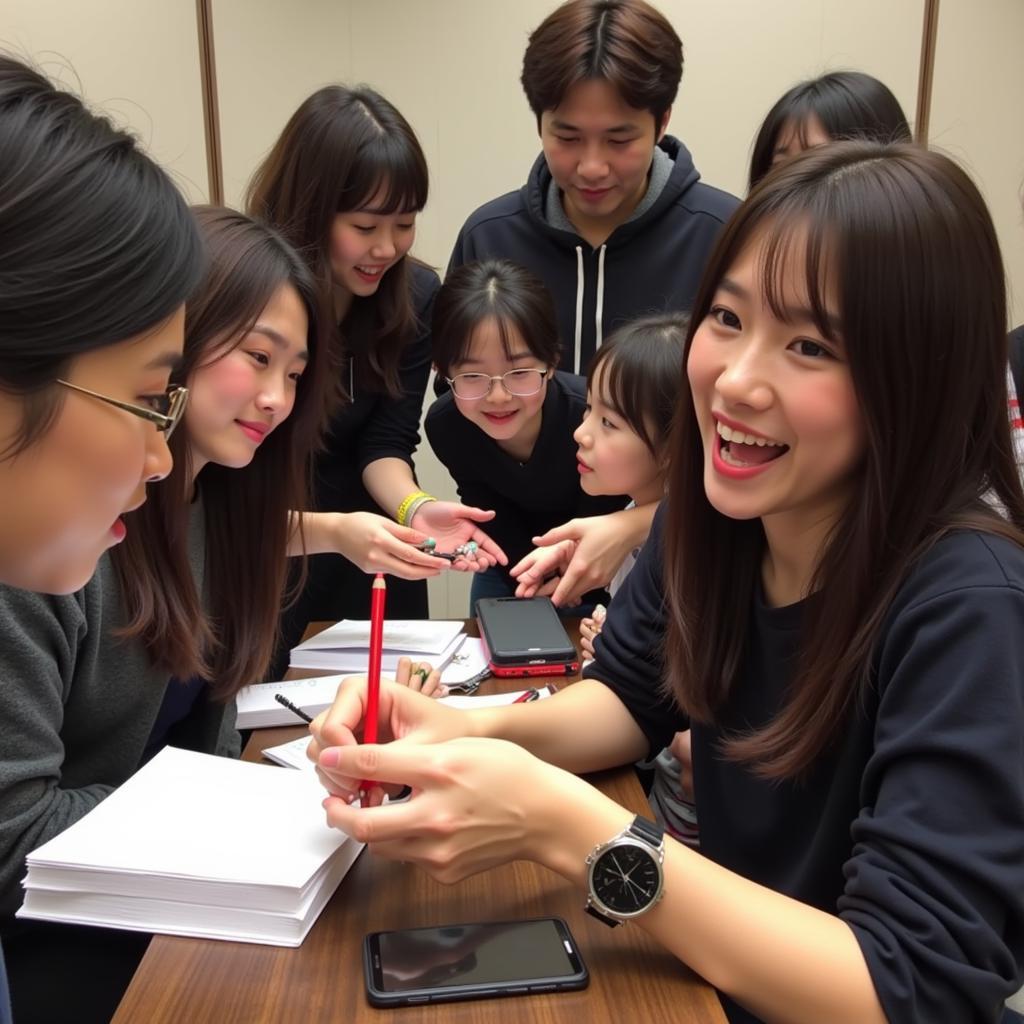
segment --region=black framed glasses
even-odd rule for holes
[[[543,386],[548,371],[539,369],[515,369],[500,375],[492,376],[481,373],[461,373],[452,378],[445,378],[456,397],[465,400],[480,400],[488,396],[495,382],[499,382],[506,392],[515,397],[529,397],[540,391]]]
[[[182,419],[188,400],[188,389],[184,387],[171,388],[165,394],[155,397],[155,401],[159,404],[159,408],[150,408],[121,401],[58,378],[57,383],[68,388],[90,396],[144,419],[154,424],[159,432],[163,432],[168,441]]]

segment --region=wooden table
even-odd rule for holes
[[[675,1024],[724,1024],[725,1018],[714,990],[632,924],[611,929],[583,912],[584,895],[558,876],[532,863],[516,862],[447,888],[413,867],[376,859],[364,850],[299,949],[161,936],[155,936],[113,1020],[117,1024],[266,1022],[276,1024],[322,1022],[384,1022],[393,1013],[405,1024],[488,1024],[511,1021],[619,1024],[624,1021],[671,1021]],[[365,999],[361,960],[363,935],[376,930],[557,915],[567,920],[590,971],[590,988],[579,992],[439,1004],[388,1011],[371,1008]],[[644,797],[631,769],[618,769],[589,777],[601,790],[632,811],[650,814]],[[261,749],[300,736],[302,729],[289,727],[255,731],[242,757],[258,762]],[[523,688],[524,682],[488,680],[484,693]]]

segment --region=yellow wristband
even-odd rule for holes
[[[412,506],[421,504],[425,501],[435,501],[438,499],[424,491],[415,491],[406,497],[398,508],[395,519],[401,526],[407,526],[407,519],[411,518],[409,513]]]

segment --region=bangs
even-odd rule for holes
[[[602,403],[616,413],[641,440],[656,459],[659,455],[646,413],[656,411],[651,407],[656,398],[651,380],[650,363],[647,350],[651,348],[639,337],[633,349],[628,344],[600,348],[592,364],[588,378],[589,387],[596,391]]]
[[[536,351],[530,340],[530,333],[507,312],[500,312],[491,308],[486,310],[482,316],[471,318],[466,330],[462,331],[452,352],[451,365],[459,364],[472,357],[472,349],[479,330],[490,322],[495,325],[506,361],[511,362],[514,356],[522,356],[524,349],[531,355],[546,363],[546,357]]]
[[[831,136],[831,127],[823,119],[822,111],[816,108],[814,96],[805,93],[795,101],[792,106],[786,113],[780,128],[779,135],[788,123],[793,129],[802,150],[809,149],[808,127],[812,118],[817,119],[827,134]]]
[[[428,196],[428,175],[422,153],[399,134],[381,133],[368,140],[353,163],[347,186],[339,195],[337,212],[364,210],[369,213],[385,215],[405,213],[418,213],[425,207]]]
[[[773,212],[771,219],[758,225],[757,235],[767,235],[764,241],[761,262],[761,283],[766,302],[773,315],[782,322],[791,323],[807,312],[824,339],[835,343],[841,342],[841,309],[830,307],[828,297],[831,292],[837,304],[840,300],[840,269],[836,255],[837,235],[830,225],[826,209],[808,211],[805,205],[800,208],[782,209]],[[804,294],[797,297],[795,306],[791,287],[787,296],[786,280],[802,280]],[[802,266],[802,274],[797,271]]]

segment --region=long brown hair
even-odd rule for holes
[[[188,415],[171,439],[175,467],[167,480],[151,490],[147,503],[136,513],[125,541],[112,553],[124,602],[132,617],[123,634],[142,641],[154,662],[181,679],[198,675],[210,681],[213,694],[225,700],[263,676],[273,652],[286,579],[289,511],[308,508],[309,469],[322,424],[323,392],[330,386],[326,346],[321,334],[316,287],[305,264],[276,232],[232,210],[208,207],[195,211],[209,263],[196,295],[187,303],[183,362],[173,377],[179,384],[241,342],[282,284],[294,288],[308,313],[308,363],[300,380],[292,413],[264,440],[249,465],[237,470],[210,463],[198,475],[206,532],[205,578],[206,606],[194,583],[188,556],[188,528],[191,479]]]
[[[916,560],[945,533],[960,528],[979,529],[1024,543],[1024,497],[1013,459],[1006,402],[1007,312],[1004,273],[992,220],[975,185],[949,158],[912,146],[843,142],[812,150],[770,173],[729,221],[717,244],[696,297],[686,349],[709,310],[719,283],[747,245],[766,237],[761,286],[771,309],[782,318],[782,278],[803,273],[817,327],[827,339],[836,336],[826,318],[825,290],[831,286],[865,433],[865,451],[850,497],[819,559],[802,620],[799,658],[788,702],[766,728],[727,739],[724,752],[769,778],[799,777],[834,740],[869,684],[872,654],[885,614]],[[665,667],[676,698],[694,721],[710,722],[737,680],[766,542],[760,520],[733,521],[711,507],[703,487],[704,457],[690,388],[683,386],[677,410],[668,493],[665,576],[668,614]],[[1006,512],[1004,519],[990,501],[994,497]]]
[[[333,318],[330,236],[336,214],[361,209],[374,200],[375,213],[419,213],[429,197],[426,158],[412,128],[393,105],[369,87],[328,86],[315,92],[298,107],[247,188],[246,207],[250,215],[276,226],[304,258],[318,283],[323,316]],[[398,374],[403,348],[414,335],[416,319],[411,290],[410,260],[408,255],[387,271],[373,297],[355,297],[336,337],[336,362],[346,355],[354,361],[354,376],[364,388],[398,397],[401,393]]]

